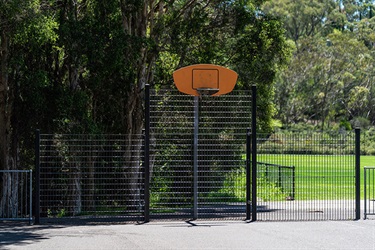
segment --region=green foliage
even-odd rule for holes
[[[341,120],[339,124],[339,128],[348,131],[352,130],[352,125],[350,124],[351,123],[345,120]]]
[[[66,216],[66,212],[65,209],[61,209],[54,211],[50,210],[52,209],[47,209],[47,217],[50,218],[62,218]]]
[[[375,126],[374,128],[373,126],[368,129],[361,130],[362,134],[361,139],[361,155],[375,155]],[[373,163],[369,164],[371,165],[375,164]]]
[[[294,41],[295,45],[294,55],[288,67],[280,72],[276,85],[275,98],[277,113],[276,117],[286,124],[304,122],[319,122],[320,129],[325,129],[342,119],[353,122],[356,117],[363,117],[369,120],[371,124],[375,123],[375,117],[371,107],[374,105],[374,88],[372,83],[375,79],[374,60],[374,14],[374,1],[341,1],[323,0],[305,1],[273,0],[265,3],[264,8],[266,12],[281,18],[288,38]]]

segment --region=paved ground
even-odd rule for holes
[[[0,249],[106,249],[110,250],[115,249],[289,249],[375,249],[375,218],[370,220],[348,221],[300,222],[260,222],[248,223],[240,221],[219,221],[153,222],[145,224],[91,225],[37,225],[31,226],[5,222],[0,222]]]

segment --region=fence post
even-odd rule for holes
[[[251,214],[251,171],[250,164],[251,158],[250,160],[251,154],[251,133],[250,128],[247,129],[246,138],[246,220],[250,220]]]
[[[35,133],[35,200],[34,205],[35,203],[35,219],[34,224],[40,224],[40,131],[38,128]]]
[[[144,216],[145,222],[149,222],[150,218],[150,210],[149,212],[150,204],[150,154],[149,156],[150,150],[150,85],[146,83],[145,88],[145,132],[144,153],[144,158],[145,170],[144,168],[145,173],[144,178],[145,178],[144,183],[145,183],[144,190],[144,200],[145,204],[144,209]]]
[[[29,205],[30,203],[29,212],[29,223],[31,226],[32,222],[32,210],[33,212],[32,206],[33,202],[32,204],[32,170],[30,170],[28,171],[29,175]]]
[[[199,131],[199,97],[195,95],[194,100],[194,131],[193,152],[193,218],[194,220],[198,219],[198,145],[199,141],[198,137]]]
[[[367,175],[366,171],[367,173],[367,169],[365,166],[364,171],[364,220],[368,219],[367,218],[367,189],[366,191],[367,187],[367,177],[366,173]]]
[[[356,207],[355,211],[356,215],[355,214],[355,219],[358,220],[360,219],[360,130],[361,129],[357,128],[355,130],[355,209]]]
[[[251,141],[252,147],[252,199],[252,221],[256,221],[257,219],[257,157],[257,143],[256,122],[256,115],[257,103],[256,105],[257,92],[256,85],[252,85],[251,90],[252,88],[252,116],[251,127],[252,143]]]

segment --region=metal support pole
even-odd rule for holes
[[[31,226],[32,222],[32,170],[29,170],[29,207],[30,205],[29,210],[29,223]]]
[[[149,222],[150,218],[150,210],[149,212],[150,204],[150,85],[146,83],[145,88],[145,127],[144,158],[144,173],[145,171],[144,178],[144,200],[145,204],[144,209],[144,218],[145,222]]]
[[[251,132],[250,128],[247,129],[246,138],[246,220],[250,220],[251,216],[251,169],[250,165],[251,159]]]
[[[198,217],[198,143],[199,123],[199,97],[195,95],[194,100],[194,132],[193,161],[193,219],[197,219]]]
[[[257,219],[257,143],[256,122],[256,112],[257,106],[256,101],[257,95],[257,90],[255,85],[253,85],[251,89],[252,89],[252,120],[251,133],[252,143],[251,141],[252,147],[251,145],[252,151],[252,221],[256,221]]]
[[[355,131],[355,207],[356,207],[355,211],[356,215],[355,214],[355,219],[358,220],[360,219],[360,129],[356,128]]]
[[[36,130],[35,137],[35,203],[34,201],[35,207],[35,224],[40,224],[40,130]]]
[[[367,218],[367,191],[366,193],[367,185],[367,178],[366,171],[367,173],[367,169],[365,166],[364,171],[364,220],[368,219]]]

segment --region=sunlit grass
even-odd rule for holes
[[[301,200],[330,199],[355,199],[355,190],[354,186],[355,180],[355,157],[352,155],[296,155],[274,154],[260,154],[256,157],[258,162],[262,162],[276,164],[286,166],[294,166],[296,171],[295,190],[295,199]],[[363,170],[364,166],[375,166],[375,156],[361,156],[360,160],[361,176],[361,198],[363,198]]]

